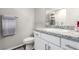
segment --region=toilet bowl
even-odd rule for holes
[[[26,50],[32,50],[34,47],[34,38],[33,37],[29,37],[23,40],[24,44],[26,44]]]

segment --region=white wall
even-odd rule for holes
[[[35,27],[44,27],[45,25],[46,17],[46,13],[45,8],[36,8],[35,11]]]
[[[22,42],[23,40],[24,39],[30,35],[31,35],[33,29],[34,23],[34,9],[24,8],[25,9],[17,8],[0,8],[0,15],[11,15],[19,17],[16,19],[16,35],[12,36],[10,36],[2,38],[0,36],[0,49],[7,49],[18,45],[22,43],[24,42]]]

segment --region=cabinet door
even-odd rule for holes
[[[46,40],[56,45],[60,46],[60,37],[57,37],[55,36],[42,33],[41,32],[40,37],[41,37]]]
[[[50,43],[48,45],[48,50],[61,50],[63,49],[58,46],[54,45]]]
[[[35,42],[34,46],[36,50],[47,50],[48,48],[47,44],[48,46],[48,43],[47,42],[40,38],[36,38],[35,41]]]
[[[38,32],[34,32],[34,39],[35,37],[34,42],[34,48],[37,50],[47,50],[47,47],[48,43],[41,38],[40,39],[40,34],[42,34]]]

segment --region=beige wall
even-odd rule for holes
[[[12,36],[10,36],[2,38],[0,36],[0,49],[7,49],[18,45],[24,42],[22,42],[23,40],[24,39],[30,35],[31,35],[33,29],[34,23],[34,9],[25,8],[23,9],[19,8],[15,9],[17,8],[10,9],[12,8],[0,8],[0,15],[11,15],[19,17],[16,19],[16,35]]]

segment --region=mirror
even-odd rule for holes
[[[46,25],[49,26],[61,26],[65,25],[66,17],[66,9],[62,8],[46,8]]]

